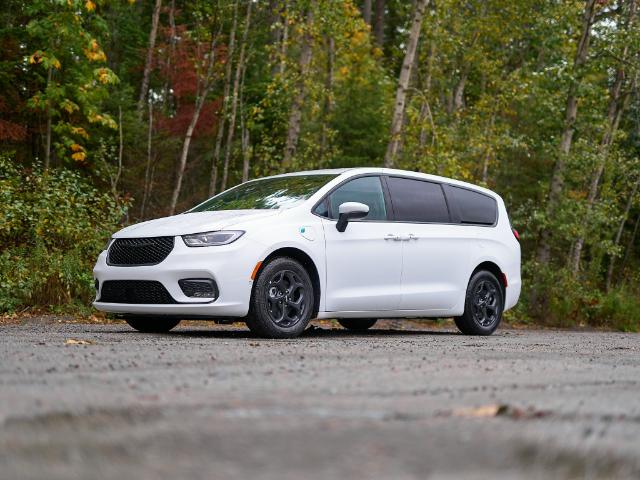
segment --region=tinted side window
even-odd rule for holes
[[[333,219],[338,219],[339,205],[345,202],[359,202],[369,206],[369,213],[364,220],[387,220],[387,214],[380,177],[374,176],[357,178],[342,185],[332,192],[328,198],[328,203],[329,217]]]
[[[448,192],[453,196],[453,200],[456,202],[462,223],[485,225],[493,225],[497,218],[497,204],[495,199],[481,193],[457,187],[449,186]]]
[[[389,177],[387,180],[390,192],[396,220],[400,221],[413,222],[448,223],[450,219],[444,194],[440,184],[426,181],[395,177]]]

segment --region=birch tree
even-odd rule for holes
[[[286,138],[286,143],[282,163],[283,169],[287,169],[290,165],[293,158],[297,150],[300,133],[302,118],[302,112],[306,96],[306,83],[309,72],[312,56],[312,40],[311,31],[313,23],[313,12],[310,7],[306,14],[306,18],[302,40],[299,64],[298,80],[296,84],[296,89],[290,110]]]
[[[389,168],[394,165],[399,148],[405,111],[406,98],[420,35],[423,17],[429,0],[417,0],[415,7],[405,54],[398,82],[391,127],[390,138],[385,156],[384,163],[385,167]]]
[[[628,106],[631,91],[636,87],[632,86],[623,92],[625,81],[628,76],[629,64],[630,43],[625,41],[619,60],[619,64],[617,68],[614,81],[610,89],[605,130],[598,149],[598,158],[596,167],[592,175],[587,196],[587,215],[589,215],[597,198],[600,181],[603,174],[611,146],[614,140],[622,115]],[[623,37],[628,38],[636,17],[636,0],[628,0],[625,5],[627,12],[625,24],[621,31]],[[579,270],[582,251],[585,240],[584,233],[576,239],[571,262],[571,269],[575,274]],[[637,72],[633,82],[637,83]]]
[[[137,106],[138,118],[141,119],[146,101],[149,87],[149,83],[153,62],[153,55],[156,41],[162,3],[162,0],[156,0],[153,10],[151,27],[145,63],[138,102]]]
[[[560,202],[563,190],[567,156],[570,154],[578,110],[579,92],[581,69],[586,65],[594,19],[595,17],[597,0],[586,0],[582,18],[582,25],[580,38],[577,47],[573,64],[573,78],[571,79],[566,99],[566,107],[561,140],[559,146],[559,153],[556,160],[549,187],[546,212],[547,219],[553,218]],[[537,259],[539,263],[545,265],[549,263],[551,250],[552,227],[547,225],[542,230],[537,253]]]
[[[190,146],[194,131],[200,116],[201,111],[214,82],[213,76],[216,57],[216,47],[220,31],[216,32],[218,33],[213,34],[203,71],[198,76],[194,109],[182,143],[174,187],[171,197],[168,211],[170,216],[174,214],[178,200],[180,194]]]

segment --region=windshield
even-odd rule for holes
[[[306,200],[324,185],[337,176],[329,174],[318,174],[314,175],[296,175],[267,178],[248,182],[226,191],[206,201],[190,210],[190,212],[197,212],[225,210],[269,209],[290,208]]]

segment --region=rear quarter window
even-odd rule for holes
[[[485,194],[464,188],[447,185],[447,196],[455,203],[459,217],[460,223],[478,225],[495,225],[497,218],[497,203],[495,199]]]

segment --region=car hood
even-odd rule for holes
[[[187,213],[146,221],[126,227],[115,234],[114,238],[153,237],[160,236],[173,236],[219,230],[224,229],[239,223],[260,219],[278,214],[278,210],[226,210],[224,211],[199,212]]]

